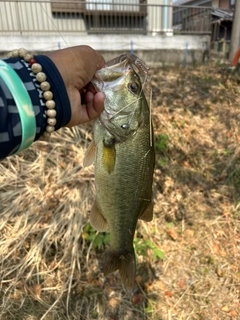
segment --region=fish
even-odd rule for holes
[[[150,111],[143,89],[142,81],[139,75],[146,76],[146,71],[143,63],[133,55],[127,54],[115,59],[104,68],[97,71],[92,81],[96,90],[104,92],[105,96],[104,110],[95,121],[93,128],[93,140],[85,156],[84,167],[95,161],[95,176],[96,198],[90,214],[90,222],[93,228],[99,231],[110,231],[110,248],[103,256],[102,269],[105,276],[118,270],[124,287],[134,288],[136,273],[136,259],[133,244],[135,231],[138,219],[151,221],[153,216],[152,185],[155,159],[151,118]]]

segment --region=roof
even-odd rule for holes
[[[233,10],[229,9],[225,9],[215,8],[213,6],[212,11],[212,15],[220,19],[217,20],[232,20],[233,18]]]
[[[188,3],[190,3],[195,1],[197,0],[176,0],[178,1],[173,1],[173,5],[184,5],[182,4],[186,5],[184,4],[188,5]],[[202,0],[201,3],[202,4],[209,2],[209,0]],[[194,4],[197,6],[200,4]]]

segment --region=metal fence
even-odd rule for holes
[[[189,34],[200,33],[204,34],[211,33],[211,12],[212,8],[206,7],[200,7],[192,6],[188,7],[184,6],[180,6],[178,7],[174,7],[173,12],[173,29],[182,33]]]
[[[175,32],[181,34],[185,33],[190,34],[209,34],[211,31],[211,8],[203,7],[194,7],[148,4],[146,0],[124,0],[117,2],[115,0],[97,1],[86,0],[84,1],[64,0],[66,1],[44,0],[37,1],[31,0],[0,0],[0,35],[27,35],[46,34],[53,35],[58,33],[79,34],[138,34],[163,34]]]

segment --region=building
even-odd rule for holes
[[[211,0],[179,0],[175,2],[174,1],[174,5],[181,6],[173,8],[173,29],[177,31],[177,30],[187,34],[191,33],[194,34],[211,34]]]
[[[211,45],[212,49],[226,53],[229,51],[229,47],[230,43],[232,27],[233,17],[233,11],[235,7],[235,0],[179,0],[173,4],[181,5],[182,7],[174,9],[173,18],[173,29],[181,30],[181,32],[189,33],[189,30],[193,30],[197,33],[201,33],[208,32],[211,34]],[[211,11],[203,8],[211,7]],[[206,23],[210,19],[212,25]],[[181,24],[178,22],[181,21]]]
[[[235,7],[235,0],[213,0],[212,19],[212,32],[211,39],[212,47],[215,51],[227,53],[229,52],[231,36],[233,19],[233,11]]]
[[[172,10],[169,6],[172,0],[124,0],[120,1],[108,0],[85,0],[79,1],[75,0],[49,1],[42,0],[38,1],[10,1],[0,0],[0,34],[29,34],[46,33],[53,35],[60,32],[64,34],[68,33],[85,35],[92,34],[125,34],[129,33],[133,34],[166,33],[172,30]]]

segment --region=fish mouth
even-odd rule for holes
[[[131,65],[127,59],[126,59],[116,64],[112,65],[111,65],[101,69],[96,72],[94,77],[91,82],[97,91],[102,91],[108,89],[115,91],[121,90],[123,88],[125,79],[127,75],[132,69]]]
[[[106,63],[106,67],[101,69],[96,72],[94,77],[91,82],[97,91],[103,91],[107,89],[111,89],[113,91],[117,91],[122,89],[124,85],[124,81],[129,72],[134,71],[140,76],[141,82],[149,83],[151,78],[148,72],[150,68],[143,61],[133,54],[126,53],[115,58]]]

